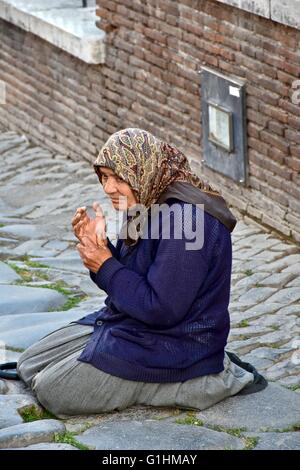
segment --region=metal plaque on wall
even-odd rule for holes
[[[242,79],[224,75],[214,70],[207,67],[202,67],[200,71],[201,75],[201,98],[203,141],[203,157],[202,162],[207,166],[223,174],[244,185],[247,185],[248,166],[247,155],[247,135],[246,118],[245,85],[246,81]]]

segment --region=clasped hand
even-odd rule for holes
[[[83,263],[90,271],[96,273],[105,261],[112,256],[112,254],[107,245],[106,230],[106,224],[104,215],[101,207],[99,203],[95,202],[93,204],[93,208],[96,214],[95,219],[91,219],[86,212],[86,207],[77,208],[76,212],[72,220],[72,225],[75,236],[79,239],[80,243],[76,245]]]

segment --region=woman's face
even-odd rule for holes
[[[99,167],[101,174],[101,181],[105,192],[110,198],[116,210],[125,210],[130,207],[134,205],[138,202],[135,193],[127,182],[120,178],[108,167],[101,166]]]

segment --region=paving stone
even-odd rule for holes
[[[59,240],[54,240],[47,242],[44,246],[44,248],[58,251],[62,251],[67,249],[69,245],[67,242]]]
[[[8,131],[7,133],[3,133],[8,137],[4,139],[4,138],[1,137],[0,146],[0,153],[2,154],[8,150],[16,147],[25,141],[25,136],[18,136],[16,133],[14,136],[10,136]]]
[[[266,262],[274,262],[279,259],[282,258],[282,254],[281,252],[269,251],[263,251],[253,255],[252,258],[254,260],[260,260],[265,263]]]
[[[21,280],[21,278],[10,266],[5,263],[1,261],[0,262],[0,284],[4,284],[9,283],[16,282],[17,280]]]
[[[18,348],[25,349],[39,340],[43,337],[56,330],[68,324],[69,323],[62,315],[61,319],[51,322],[24,327],[6,332],[1,332],[0,335],[1,341],[5,344],[7,348]],[[77,320],[84,315],[74,315],[75,319],[73,320]]]
[[[0,335],[0,363],[9,362],[17,362],[21,354],[21,352],[13,351],[5,348],[2,340],[1,339],[1,332]]]
[[[294,350],[295,351],[299,350],[300,340],[300,335],[297,329],[297,332],[293,331],[293,334],[290,340],[284,344],[284,348],[290,348]]]
[[[300,305],[298,302],[297,304],[289,305],[286,307],[281,308],[277,311],[278,315],[294,315],[299,316],[300,312]]]
[[[262,334],[267,334],[267,333],[272,331],[273,330],[269,327],[263,327],[260,325],[249,325],[251,326],[243,327],[233,327],[231,328],[229,336],[230,340],[238,339],[238,337],[243,336],[251,337],[254,336],[258,336]]]
[[[84,293],[91,296],[107,296],[107,294],[101,289],[91,280],[89,275],[87,274],[84,275],[65,271],[63,275],[63,279],[68,285],[77,286]],[[61,280],[62,275],[60,270],[51,270],[51,277],[52,281]]]
[[[154,450],[172,450],[183,449],[187,450],[232,449],[240,449],[244,448],[244,444],[242,440],[222,432],[217,432],[203,427],[190,425],[176,424],[176,423],[151,420],[139,421],[134,420],[132,421],[123,420],[112,422],[104,423],[89,429],[82,434],[75,437],[79,442],[97,449],[114,450],[145,450],[149,449]]]
[[[277,302],[282,304],[287,305],[297,301],[300,299],[300,289],[297,287],[288,287],[290,288],[285,288],[280,290],[270,297],[268,298],[268,302],[275,303],[273,302],[278,303]]]
[[[250,353],[243,356],[243,361],[249,362],[250,363],[259,371],[261,371],[269,367],[273,366],[274,362],[268,359],[261,358],[256,356],[255,351],[255,350]]]
[[[282,270],[283,273],[292,273],[296,276],[300,276],[300,263],[296,263],[298,264],[293,264],[287,267]]]
[[[238,282],[246,277],[244,273],[238,272],[234,272],[233,274],[232,272],[231,279],[231,285],[234,286],[235,286]]]
[[[280,288],[282,288],[295,276],[291,273],[276,273],[258,282],[263,286]]]
[[[10,394],[8,395],[0,395],[0,437],[1,435],[2,429],[22,423],[23,421],[18,411],[19,410],[26,406],[38,405],[35,398],[26,394]],[[1,447],[1,436],[0,438],[0,449]]]
[[[61,421],[51,419],[41,420],[30,422],[8,427],[8,428],[0,430],[0,449],[9,448],[22,447],[33,444],[53,441],[55,433],[61,433],[65,432],[65,425]]]
[[[48,166],[47,171],[52,168],[55,162],[56,161],[52,158],[48,158],[50,159],[45,158],[41,159],[40,158],[34,160],[29,163],[26,164],[26,170],[31,169],[39,168],[43,171]]]
[[[278,380],[278,384],[279,383],[284,386],[289,387],[297,386],[300,387],[300,376],[298,375],[291,375],[286,377],[285,377]]]
[[[262,265],[257,267],[257,271],[262,271],[269,270],[271,273],[283,271],[284,272],[294,272],[294,268],[296,271],[300,276],[300,254],[296,253],[297,254],[293,254],[286,256],[285,256],[281,259],[275,261],[266,265]]]
[[[298,276],[295,278],[286,285],[286,287],[300,287],[300,276]]]
[[[54,451],[61,450],[78,450],[77,448],[73,446],[68,444],[58,443],[42,443],[38,444],[34,444],[26,447],[14,448],[8,449],[11,450],[56,450]]]
[[[266,377],[270,380],[276,380],[281,379],[289,375],[300,374],[300,364],[294,361],[293,360],[293,354],[291,357],[280,362],[267,369],[265,372]]]
[[[0,214],[0,223],[3,224],[7,225],[14,224],[25,224],[29,222],[25,220],[24,219],[11,216],[8,214],[4,215]],[[14,211],[14,208],[9,208],[9,211],[10,213]]]
[[[285,347],[279,348],[259,347],[252,354],[259,358],[268,359],[272,361],[278,361],[280,357],[292,351],[291,347],[287,348]],[[244,359],[249,356],[250,356],[250,354],[242,357]]]
[[[68,241],[72,242],[76,242],[77,244],[78,240],[75,236],[73,232],[68,232],[64,234],[62,234],[62,240],[65,241],[70,242]]]
[[[289,331],[280,330],[265,334],[261,336],[257,337],[257,340],[260,345],[270,345],[277,344],[281,346],[282,345],[288,341],[291,335],[290,336],[290,331]]]
[[[0,236],[0,243],[2,247],[5,244],[16,244],[20,242],[16,239],[3,237]]]
[[[88,272],[87,268],[84,266],[79,255],[79,254],[72,257],[40,258],[33,258],[32,261],[41,262],[39,263],[45,264],[48,266],[57,268],[62,270],[63,271],[71,271],[76,272],[83,273],[87,274]]]
[[[253,249],[253,247],[257,250],[263,251],[261,250],[265,251],[281,243],[278,239],[272,238],[267,239],[255,240],[255,242],[253,242],[253,240],[248,241],[248,238],[244,239],[244,238],[238,242],[234,245],[243,249],[244,248]]]
[[[11,225],[7,225],[3,227],[0,227],[0,233],[7,233],[12,234],[19,237],[26,238],[38,238],[39,235],[43,233],[43,231],[38,227],[32,224],[13,224]]]
[[[66,302],[67,297],[53,289],[6,285],[0,285],[0,316],[10,314],[37,312],[44,311],[61,306]]]
[[[7,381],[3,380],[0,379],[0,395],[3,394],[5,394],[8,390]]]
[[[49,200],[42,204],[38,207],[34,208],[33,211],[28,214],[28,218],[31,219],[35,219],[46,216],[45,215],[46,212],[49,216],[49,214],[53,213],[53,211],[59,207],[63,207],[65,203],[63,200],[59,200],[49,201]]]
[[[266,302],[268,303],[261,303],[254,306],[248,309],[247,308],[243,311],[242,315],[242,319],[249,319],[259,317],[262,315],[275,313],[276,312],[281,308],[281,304],[279,303],[272,303]]]
[[[260,253],[261,251],[261,249],[255,247],[255,248],[244,249],[242,246],[241,248],[237,249],[239,250],[233,249],[233,258],[241,261],[244,260],[246,260],[254,258],[254,255],[256,255]]]
[[[289,390],[276,384],[269,383],[265,389],[257,393],[245,395],[236,395],[225,400],[208,409],[197,413],[197,418],[203,421],[207,424],[221,426],[228,428],[245,428],[250,431],[282,429],[288,428],[300,421],[300,396]]]
[[[246,276],[244,277],[235,284],[236,287],[247,287],[245,288],[254,287],[256,283],[261,283],[262,280],[270,276],[268,272],[262,272],[260,273],[256,273],[250,276]]]
[[[250,352],[254,349],[260,346],[261,344],[257,338],[254,337],[252,338],[240,340],[230,341],[229,340],[227,350],[240,354],[246,354]]]
[[[38,312],[20,314],[8,315],[4,315],[0,317],[0,340],[1,336],[4,332],[12,331],[18,329],[29,327],[36,325],[41,325],[45,323],[51,323],[62,320],[65,320],[66,323],[73,321],[81,317],[83,310],[90,311],[86,308],[82,308],[82,309],[78,307],[65,311]]]
[[[252,260],[240,262],[239,260],[233,260],[232,265],[233,271],[236,272],[240,272],[245,273],[250,270],[254,272],[258,270],[261,271],[269,271],[269,269],[268,265],[262,264],[260,260]]]
[[[6,380],[7,388],[8,386],[8,391],[7,393],[11,395],[26,395],[30,397],[32,400],[33,394],[33,393],[29,387],[22,381],[10,380]]]
[[[271,250],[274,251],[280,251],[284,253],[285,255],[299,253],[299,248],[296,246],[291,244],[287,244],[282,242],[279,243],[271,247]]]
[[[243,235],[243,244],[245,244],[245,246],[253,246],[253,244],[267,240],[270,235],[268,234],[263,233],[260,229],[248,225],[245,229],[241,230],[237,230],[237,234],[238,233]]]
[[[255,450],[300,450],[300,432],[276,432],[260,433],[256,433],[252,432],[243,434],[247,437],[258,437],[258,442],[256,446],[255,445]]]
[[[280,315],[276,313],[277,314],[267,314],[266,316],[262,316],[258,318],[255,320],[255,324],[258,328],[260,327],[262,328],[271,327],[275,329],[283,329],[292,328],[297,325],[298,318],[295,316],[289,315],[291,316],[286,317],[285,315]]]
[[[73,245],[75,246],[70,247],[66,250],[56,256],[56,259],[63,259],[70,258],[70,259],[74,258],[74,257],[79,259],[78,257],[78,253],[75,244]],[[78,243],[78,240],[76,239],[77,240],[76,243]]]
[[[236,301],[231,301],[229,305],[229,308],[230,314],[239,313],[241,313],[248,309],[248,306],[245,304],[241,304],[240,302]]]
[[[28,240],[16,247],[12,250],[12,254],[19,255],[34,255],[35,251],[41,248],[43,244],[47,243],[47,239],[36,239],[32,240]]]
[[[259,287],[255,288],[249,289],[247,293],[242,295],[239,299],[239,303],[251,306],[261,302],[271,297],[271,295],[275,293],[277,290],[276,288],[266,287]],[[276,302],[276,300],[273,301],[273,302]],[[272,301],[271,299],[270,302],[272,302]]]

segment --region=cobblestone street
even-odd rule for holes
[[[295,449],[300,447],[300,388],[300,248],[257,226],[239,220],[232,234],[233,246],[232,286],[230,307],[231,331],[227,348],[253,364],[271,382],[265,391],[256,394],[231,398],[203,412],[195,413],[174,409],[131,408],[121,412],[102,415],[70,418],[66,420],[46,419],[28,422],[17,411],[25,406],[39,408],[33,395],[19,382],[0,380],[0,448],[58,448],[75,449],[81,446],[104,449],[131,448],[133,441],[137,449],[147,448],[188,449]],[[1,245],[0,278],[0,362],[15,361],[23,350],[48,333],[101,307],[107,295],[92,283],[75,247],[77,242],[72,232],[71,219],[77,207],[85,205],[90,208],[94,200],[98,200],[107,214],[108,235],[114,243],[115,212],[112,205],[103,192],[91,165],[84,161],[73,161],[30,143],[26,136],[0,128],[0,154],[2,166],[0,178],[0,241]],[[65,432],[73,433],[74,445],[66,444],[63,438]]]

